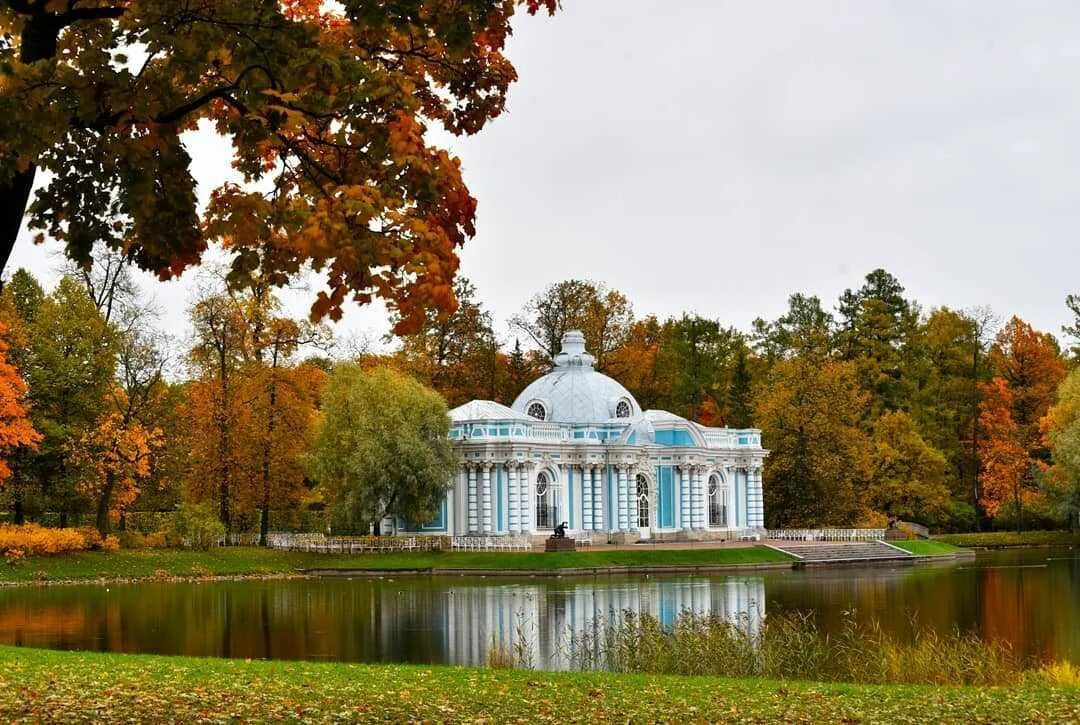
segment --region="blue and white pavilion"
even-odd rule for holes
[[[559,522],[567,521],[569,533],[577,538],[622,541],[653,537],[677,539],[731,538],[763,529],[762,468],[765,456],[758,429],[709,428],[665,411],[642,411],[634,397],[617,381],[592,369],[596,359],[586,351],[584,336],[579,330],[566,332],[552,371],[527,386],[510,407],[480,399],[451,410],[451,436],[463,462],[437,520],[419,530],[456,535],[548,535]]]

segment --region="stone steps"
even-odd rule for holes
[[[879,541],[866,542],[795,543],[785,542],[773,542],[769,544],[775,548],[798,557],[803,564],[852,562],[886,560],[909,560],[915,558],[912,554],[905,552]]]

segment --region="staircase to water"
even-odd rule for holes
[[[794,543],[790,542],[770,543],[773,547],[797,557],[801,563],[808,565],[817,564],[891,560],[902,561],[915,559],[913,555],[880,541],[859,542]]]

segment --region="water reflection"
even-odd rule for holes
[[[911,633],[913,622],[945,632],[956,628],[1012,643],[1021,654],[1080,661],[1080,555],[1073,550],[983,553],[977,561],[941,566],[784,571],[755,576],[676,577],[623,577],[579,579],[426,578],[342,579],[59,587],[0,588],[0,643],[61,648],[258,658],[484,664],[491,642],[513,649],[520,628],[534,667],[566,667],[568,634],[626,610],[646,612],[668,625],[684,610],[744,619],[751,628],[760,628],[766,611],[811,610],[824,631],[837,631],[847,610],[878,621],[889,631],[902,637]]]
[[[491,645],[509,648],[524,642],[527,657],[537,668],[566,668],[568,635],[629,610],[649,613],[669,625],[682,610],[742,618],[755,630],[764,616],[765,585],[761,577],[547,580],[383,579],[341,579],[65,587],[10,589],[0,593],[0,642],[53,648],[280,659],[328,659],[354,661],[387,661],[484,665]]]

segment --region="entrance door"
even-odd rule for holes
[[[650,539],[651,511],[648,480],[644,475],[639,474],[636,479],[637,524],[640,538],[645,539]]]

